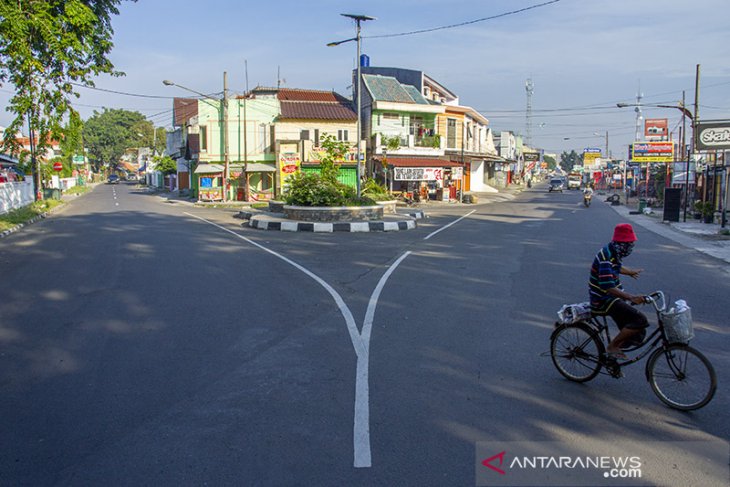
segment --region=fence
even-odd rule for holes
[[[20,182],[14,182],[0,183],[0,214],[4,214],[10,211],[31,204],[34,200],[33,183],[30,179]]]

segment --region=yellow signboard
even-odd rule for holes
[[[583,161],[584,167],[592,167],[598,163],[601,156],[601,151],[584,151],[583,156]]]
[[[287,179],[300,170],[301,162],[300,155],[296,152],[282,152],[279,156],[279,163],[280,179],[282,186],[287,185]]]

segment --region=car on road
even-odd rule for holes
[[[120,179],[118,175],[114,174],[111,174],[108,178],[107,183],[110,184],[116,184],[118,183]]]
[[[548,188],[549,192],[558,191],[562,192],[564,188],[564,183],[562,179],[560,178],[552,178],[549,183],[549,187]]]
[[[578,190],[580,189],[582,176],[579,174],[574,174],[572,173],[568,175],[567,185],[567,189],[573,189]]]

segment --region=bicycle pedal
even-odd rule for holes
[[[619,379],[625,376],[624,375],[622,369],[617,365],[613,366],[611,366],[608,370],[611,377],[618,379]]]

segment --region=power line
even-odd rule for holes
[[[395,34],[389,34],[370,36],[360,36],[363,38],[367,38],[371,39],[376,38],[382,38],[399,37],[419,34],[460,27],[486,21],[517,14],[526,11],[546,6],[552,4],[557,3],[562,0],[553,0],[543,3],[534,5],[520,9],[496,15],[449,25],[432,28],[413,31]]]
[[[128,96],[140,97],[144,98],[167,99],[173,99],[176,97],[165,96],[151,95],[131,93],[124,92],[113,90],[106,89],[72,82],[71,85],[92,90],[106,92]]]

